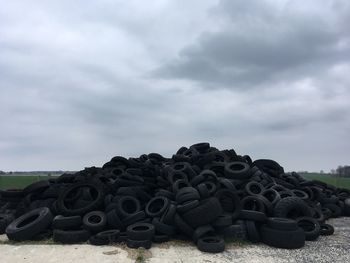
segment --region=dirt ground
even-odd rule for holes
[[[350,262],[350,218],[339,218],[328,221],[335,226],[335,234],[328,237],[320,237],[317,241],[311,242],[307,242],[304,248],[296,250],[288,250],[272,248],[262,244],[253,245],[248,243],[227,243],[225,252],[217,254],[211,254],[198,251],[194,245],[188,242],[178,241],[173,241],[161,244],[154,244],[150,250],[136,249],[130,249],[122,244],[98,247],[85,244],[77,245],[60,245],[54,244],[50,241],[23,243],[12,243],[8,241],[5,235],[0,236],[0,262],[5,263],[20,262],[51,263],[77,263],[82,262],[86,263],[147,262],[161,263],[170,262],[204,262],[208,263],[213,262],[237,262],[242,263],[249,262],[278,263],[291,262],[306,263],[315,262],[319,263],[328,262]]]

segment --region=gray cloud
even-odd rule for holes
[[[235,148],[239,153],[250,154],[254,158],[266,157],[276,159],[289,170],[327,170],[348,162],[350,122],[349,91],[349,4],[345,1],[329,1],[321,5],[316,1],[301,2],[295,1],[209,1],[198,0],[187,3],[168,0],[144,4],[140,1],[104,1],[100,2],[68,1],[37,3],[33,2],[11,1],[3,4],[0,10],[0,119],[2,123],[0,131],[0,170],[81,169],[86,166],[101,165],[115,155],[135,156],[149,152],[159,152],[169,157],[179,147],[201,141],[208,141],[220,148]]]
[[[344,34],[348,29],[346,22],[349,16],[350,9],[348,4],[343,7],[343,11],[333,8],[335,1],[327,1],[324,8],[330,8],[329,14],[320,11],[317,2],[308,8],[309,12],[302,12],[297,2],[288,1],[282,6],[265,1],[229,1],[223,0],[214,11],[215,16],[222,20],[219,29],[202,33],[197,42],[186,47],[179,53],[179,57],[169,61],[156,70],[155,75],[166,78],[193,80],[211,88],[252,88],[273,82],[299,79],[305,77],[312,77],[328,69],[331,65],[348,62],[350,57],[350,39],[348,34]]]

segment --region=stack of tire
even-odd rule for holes
[[[331,235],[334,231],[333,227],[325,222],[329,217],[350,216],[350,190],[336,187],[316,180],[308,181],[295,172],[285,173],[283,167],[273,160],[261,159],[253,161],[248,155],[240,156],[233,150],[219,150],[208,143],[199,143],[188,147],[182,147],[170,158],[166,158],[156,153],[144,154],[137,158],[114,157],[100,168],[95,167],[87,168],[74,174],[64,174],[57,178],[36,182],[22,189],[10,189],[6,191],[0,191],[0,234],[6,233],[9,239],[14,241],[39,240],[52,237],[55,242],[70,244],[88,242],[93,245],[103,245],[124,242],[131,248],[143,247],[148,249],[155,243],[165,242],[174,239],[192,240],[201,251],[217,253],[225,250],[225,240],[248,240],[255,243],[262,242],[270,246],[291,249],[303,247],[306,241],[316,240],[320,235]]]

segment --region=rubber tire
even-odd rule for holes
[[[155,234],[155,229],[154,225],[147,223],[135,223],[135,224],[128,226],[126,231],[128,239],[133,240],[152,240]]]
[[[128,239],[127,238],[126,243],[129,248],[133,248],[136,249],[142,247],[146,249],[150,249],[152,246],[152,241],[150,240],[134,240]]]
[[[273,229],[280,230],[289,231],[293,231],[297,229],[298,227],[297,223],[296,221],[291,219],[274,217],[271,217],[267,219],[267,226]]]
[[[146,204],[145,211],[148,216],[153,217],[157,217],[162,215],[167,209],[170,204],[170,203],[169,199],[163,196],[158,196],[153,198]],[[161,202],[161,204],[158,203]]]
[[[213,227],[218,228],[226,227],[232,225],[233,222],[232,217],[231,215],[227,214],[222,214],[213,222],[211,224]]]
[[[220,203],[218,199],[214,197],[211,197],[200,202],[200,205],[193,209],[183,214],[183,218],[190,226],[195,228],[199,226],[208,224],[215,220],[217,218],[222,214],[222,208]]]
[[[112,230],[108,230],[101,232],[97,233],[96,236],[97,237],[100,239],[105,239],[109,241],[110,242],[116,242],[120,235],[120,231],[117,229],[110,229]]]
[[[95,236],[91,236],[89,239],[89,243],[92,245],[99,246],[106,245],[107,245],[111,242],[107,239],[104,239],[100,238],[96,235],[93,235]]]
[[[27,213],[21,216],[10,223],[7,227],[5,231],[9,239],[17,241],[25,240],[29,240],[36,235],[44,231],[49,228],[53,220],[53,216],[48,207],[44,207],[42,208],[38,208]],[[34,217],[34,219],[28,223],[26,221]],[[24,223],[26,223],[22,226],[19,226]]]
[[[265,187],[261,184],[257,182],[253,181],[252,181],[248,183],[247,183],[245,187],[245,191],[246,191],[248,195],[255,196],[253,195],[258,195],[262,194],[265,190]],[[255,189],[253,188],[258,188],[259,190],[258,192],[252,191]]]
[[[178,204],[182,204],[188,201],[197,200],[201,199],[200,198],[200,195],[197,189],[192,187],[182,187],[176,194],[176,201]]]
[[[184,234],[188,237],[192,237],[194,232],[194,229],[186,222],[184,220],[180,215],[176,213],[174,217],[174,222],[179,231]]]
[[[159,218],[153,218],[152,223],[154,225],[156,233],[164,234],[168,236],[173,236],[176,232],[176,228],[174,226],[162,223],[163,222],[160,222]]]
[[[257,243],[261,240],[260,235],[257,228],[256,223],[255,221],[254,221],[249,220],[245,221],[246,230],[247,232],[247,236],[248,240],[252,242],[253,243]]]
[[[57,206],[58,210],[61,214],[66,216],[79,215],[83,215],[91,211],[99,209],[103,204],[104,202],[104,192],[103,188],[99,185],[94,183],[88,183],[85,182],[81,183],[75,184],[63,191],[59,196],[57,200]],[[72,209],[70,209],[65,206],[64,202],[66,198],[70,192],[76,189],[82,188],[83,187],[89,187],[94,189],[98,192],[97,197],[95,200],[89,202],[88,206]]]
[[[241,210],[239,217],[239,219],[249,220],[259,222],[263,222],[267,221],[267,215],[261,212],[250,210]]]
[[[342,212],[341,208],[337,205],[335,204],[329,203],[324,205],[323,204],[323,208],[328,208],[332,213],[331,217],[335,217],[336,218],[341,216]]]
[[[200,200],[191,200],[193,201],[188,201],[182,204],[177,206],[176,211],[181,214],[186,213],[188,211],[193,209],[198,206],[200,202],[198,201]]]
[[[239,215],[242,208],[242,206],[239,198],[237,194],[234,192],[230,190],[226,189],[221,189],[215,193],[215,197],[217,197],[219,201],[222,205],[222,209],[223,209],[225,213],[227,213],[231,215],[233,220],[237,219]],[[231,200],[229,206],[224,204],[227,204],[227,199]]]
[[[328,224],[320,224],[320,235],[325,236],[331,235],[334,234],[334,227],[332,225]]]
[[[70,230],[79,228],[82,224],[82,217],[78,215],[74,216],[70,216],[66,217],[61,215],[58,215],[53,218],[53,222],[52,225],[53,229]]]
[[[305,240],[309,241],[313,241],[317,239],[319,237],[320,233],[320,225],[317,220],[311,217],[302,217],[296,219],[298,226],[299,227],[303,229],[305,233]],[[310,225],[313,228],[311,229],[310,230]],[[307,225],[304,224],[306,223]]]
[[[280,200],[276,205],[274,209],[274,216],[276,217],[287,218],[291,218],[295,219],[295,218],[304,216],[305,217],[312,217],[312,211],[304,201],[297,197],[287,197],[285,198]],[[296,215],[289,215],[289,212],[297,210],[298,214]]]
[[[51,185],[49,181],[47,180],[41,180],[43,181],[38,181],[31,184],[25,187],[23,190],[24,195],[31,194],[29,193],[36,192],[42,192],[46,190]]]
[[[55,242],[59,242],[65,244],[73,244],[85,242],[89,239],[91,235],[90,235],[89,231],[85,230],[86,229],[80,230],[69,230],[71,231],[65,230],[58,230],[58,229],[53,231],[53,239]]]
[[[249,164],[242,162],[230,162],[225,164],[224,173],[225,171],[225,176],[226,178],[242,180],[247,179],[251,176]],[[233,169],[233,167],[237,167],[238,168],[237,169]],[[239,168],[240,166],[240,169],[238,169]]]
[[[201,226],[195,229],[194,233],[192,237],[193,240],[196,244],[198,240],[198,239],[202,237],[210,235],[214,235],[215,233],[215,231],[213,227],[209,225],[203,225],[205,226]]]
[[[83,217],[83,228],[93,233],[97,233],[102,231],[105,227],[107,223],[107,217],[105,213],[101,211],[94,211],[90,212]],[[92,217],[98,217],[100,220],[97,222],[90,221]]]
[[[118,209],[116,210],[118,214],[121,218],[124,218],[136,213],[140,211],[141,207],[139,200],[136,197],[132,196],[122,196],[119,200],[118,198],[117,205]],[[135,207],[134,208],[132,211],[126,211],[124,207],[125,203],[127,203],[128,202],[132,202]]]
[[[219,237],[211,236],[209,237],[203,237],[199,239],[197,243],[197,247],[200,251],[204,252],[215,253],[219,253],[224,251],[225,249],[225,243],[223,239]]]
[[[107,213],[107,223],[110,228],[123,229],[124,227],[124,225],[121,220],[116,210],[112,210]]]
[[[302,248],[305,244],[305,234],[302,228],[297,228],[297,230],[292,231],[288,231],[273,229],[265,225],[263,225],[260,230],[260,234],[262,242],[270,246],[278,248],[293,249]]]

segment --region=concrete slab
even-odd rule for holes
[[[198,251],[194,245],[188,242],[178,241],[173,241],[161,244],[154,244],[150,250],[136,249],[130,249],[121,244],[110,246],[106,246],[98,247],[85,244],[79,245],[63,245],[53,244],[49,241],[40,242],[12,243],[8,241],[5,235],[0,236],[0,263],[27,263],[31,262],[40,263],[77,263],[81,262],[88,263],[145,262],[156,263],[179,262],[177,263],[196,262],[228,262],[232,263],[236,262],[243,263],[247,262],[260,263],[292,263],[296,262],[301,263],[311,263],[309,262],[325,263],[350,262],[350,218],[339,218],[328,221],[335,226],[335,234],[328,237],[321,237],[316,241],[312,242],[308,242],[304,248],[296,250],[288,250],[272,248],[262,244],[255,245],[251,244],[231,243],[227,244],[225,252],[217,254],[211,254]]]

